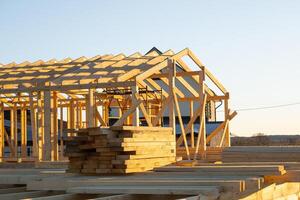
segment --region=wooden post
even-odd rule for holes
[[[30,108],[30,115],[31,127],[32,143],[32,149],[33,155],[32,155],[35,159],[37,156],[37,137],[36,120],[36,116],[34,106],[33,98],[33,94],[31,92],[30,94],[29,100]]]
[[[169,103],[169,127],[171,127],[173,128],[173,132],[176,142],[176,123],[175,118],[174,101],[173,93],[175,86],[175,72],[176,74],[175,64],[173,60],[169,59],[168,61],[169,77],[168,75],[169,91],[170,100]]]
[[[201,135],[200,145],[200,149],[202,153],[202,156],[205,156],[206,152],[206,127],[205,110],[206,102],[204,102],[205,89],[204,89],[205,71],[204,71],[205,69],[203,68],[199,75],[199,85],[200,83],[199,94],[200,100],[199,105],[204,107],[203,108],[204,111],[200,117],[200,122],[198,123],[202,123],[202,130],[199,130],[199,134]]]
[[[225,99],[224,102],[224,112],[225,118],[224,116],[224,121],[228,122],[227,123],[226,129],[224,130],[225,138],[225,142],[223,142],[224,145],[222,146],[230,147],[231,145],[229,124],[229,107],[228,103],[229,105],[228,99]]]
[[[14,148],[14,150],[15,151],[11,152],[11,156],[15,158],[17,158],[18,154],[18,145],[17,128],[17,110],[16,105],[15,103],[13,107],[10,111],[11,113],[10,117],[11,123],[11,128],[10,126],[11,132],[11,142]]]
[[[44,154],[43,150],[44,140],[44,116],[43,101],[44,93],[41,91],[38,92],[37,107],[38,105],[37,110],[38,110],[37,115],[37,128],[38,146],[37,151],[38,153],[38,161],[39,161],[43,160]]]
[[[49,91],[45,91],[44,94],[44,146],[43,150],[44,154],[44,160],[47,161],[51,161],[51,92]]]
[[[133,120],[132,125],[135,126],[139,126],[139,109],[137,106],[135,110],[133,113]],[[136,101],[135,95],[137,94],[138,96],[138,93],[139,89],[137,85],[133,86],[132,87],[132,103],[134,104]]]
[[[95,109],[94,111],[94,89],[89,89],[88,96],[87,94],[86,101],[86,118],[87,128],[94,127],[94,115],[95,117],[94,113]]]
[[[52,92],[51,106],[52,110],[51,115],[51,121],[52,119],[51,126],[51,160],[58,160],[58,126],[57,109],[57,92],[55,91]]]
[[[194,134],[194,122],[191,126],[190,130],[191,138],[191,147],[193,148],[195,147]],[[190,119],[192,119],[194,111],[194,104],[193,106],[194,102],[192,101],[191,100],[189,105],[190,111]]]
[[[0,102],[0,162],[3,162],[4,152],[5,145],[4,140],[5,134],[4,119],[4,106],[2,102]]]
[[[60,156],[59,158],[61,161],[64,155],[64,149],[63,134],[63,114],[64,108],[63,110],[63,106],[61,103],[60,112]]]
[[[80,102],[79,107],[79,114],[78,112],[79,118],[79,128],[83,128],[82,119],[82,105]]]
[[[27,157],[27,110],[24,105],[23,108],[21,110],[21,157],[23,158]]]
[[[74,110],[75,111],[74,107],[75,103],[74,105],[74,99],[71,99],[70,102],[69,106],[69,110],[68,114],[69,113],[68,117],[69,119],[68,118],[69,122],[69,129],[75,129],[75,114]]]

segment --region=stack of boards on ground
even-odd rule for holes
[[[221,154],[222,154],[222,162],[277,162],[300,162],[300,146],[233,146],[235,147],[224,148]]]
[[[204,162],[213,163],[219,161],[221,161],[221,155],[223,147],[207,147],[207,149],[205,153],[201,152],[201,150],[199,149],[197,157],[197,159],[202,161]],[[183,160],[187,160],[188,159],[186,149],[183,147],[177,147],[176,151],[177,157],[182,157]],[[192,159],[194,158],[195,150],[195,148],[191,148],[190,146],[189,151],[191,160]]]
[[[76,173],[91,174],[97,173],[101,174],[110,173],[130,173],[147,171],[157,167],[164,166],[175,162],[176,158],[175,151],[176,142],[171,128],[155,127],[141,127],[124,126],[120,127],[100,128],[90,128],[78,131],[76,136],[70,136],[65,139],[66,145],[66,154],[69,158],[69,165],[68,172]]]

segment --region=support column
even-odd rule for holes
[[[36,113],[34,108],[33,95],[34,94],[30,93],[29,101],[30,107],[30,115],[31,127],[32,143],[32,149],[33,155],[31,155],[35,158],[37,158],[38,154],[36,153],[38,153],[37,146],[38,148],[37,141],[37,137],[36,120]]]
[[[44,144],[44,113],[43,104],[44,92],[40,91],[39,93],[38,91],[38,98],[37,102],[38,106],[37,119],[37,130],[38,146],[37,151],[38,149],[38,159],[39,161],[43,160],[44,156],[43,148]]]
[[[86,101],[86,118],[87,128],[94,127],[94,117],[95,115],[94,110],[95,112],[94,108],[95,104],[94,106],[94,89],[89,89],[88,96],[87,94]]]
[[[17,110],[16,105],[15,103],[13,107],[10,111],[10,118],[11,124],[10,128],[11,134],[11,142],[14,150],[13,151],[12,153],[11,151],[11,157],[17,158],[18,150],[18,146],[17,129]]]
[[[195,147],[194,134],[194,122],[191,126],[190,130],[191,140],[191,147],[193,148]],[[190,119],[192,119],[194,111],[194,102],[192,101],[188,102],[191,104],[189,104],[190,112]]]
[[[63,108],[63,104],[61,104],[60,111],[60,155],[59,159],[62,160],[64,156],[64,149],[63,134],[63,121],[64,123],[63,116],[64,109]]]
[[[205,93],[204,85],[205,75],[205,69],[204,69],[200,72],[199,77],[199,95],[200,99],[199,106],[202,106],[204,112],[203,112],[201,116],[199,116],[200,120],[199,122],[201,128],[201,122],[202,124],[202,129],[201,131],[200,129],[198,134],[201,134],[200,145],[200,149],[202,153],[202,156],[205,156],[206,146],[206,127],[205,110],[206,102],[203,102]]]
[[[0,162],[3,162],[4,152],[5,145],[4,140],[5,129],[4,124],[4,106],[2,102],[0,102]]]
[[[45,91],[44,94],[44,145],[43,149],[44,154],[44,158],[43,160],[47,161],[51,161],[51,92],[49,91]]]
[[[135,111],[133,113],[133,120],[132,125],[135,126],[139,126],[139,120],[140,122],[139,117],[140,117],[139,114],[139,107],[136,107]],[[132,105],[136,100],[135,96],[138,95],[139,89],[137,85],[133,86],[132,87]]]
[[[231,146],[230,134],[229,123],[229,107],[228,103],[229,105],[228,99],[225,99],[224,102],[224,121],[228,121],[227,123],[226,130],[224,130],[225,138],[225,142],[222,143],[225,145],[222,145],[227,147]]]
[[[173,91],[175,87],[175,75],[176,71],[175,64],[173,60],[169,59],[168,61],[169,77],[168,75],[169,91],[170,100],[169,107],[169,127],[171,127],[173,128],[173,132],[176,142],[176,122],[175,117],[174,102]]]
[[[69,129],[75,129],[75,119],[74,104],[74,100],[72,99],[70,100],[69,109],[68,107],[69,111],[68,113],[69,113],[68,117],[69,125]]]
[[[54,161],[58,160],[58,126],[57,109],[57,92],[55,91],[52,92],[51,107],[51,111],[52,109],[51,116],[51,121],[52,119],[51,126],[51,160],[55,160]]]
[[[23,108],[21,110],[21,157],[23,158],[27,157],[27,110],[24,105]]]

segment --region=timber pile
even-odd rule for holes
[[[218,147],[207,147],[207,149],[205,155],[202,155],[202,152],[199,150],[197,157],[197,159],[201,159],[204,162],[213,163],[217,161],[221,161],[222,156],[221,158],[222,149],[224,148]],[[186,149],[183,147],[178,147],[177,146],[176,153],[178,157],[182,157],[183,160],[187,160],[188,158],[186,153]],[[193,159],[194,157],[195,152],[195,148],[189,148],[190,158]]]
[[[110,173],[127,173],[142,172],[151,170],[155,167],[165,166],[171,163],[175,162],[175,143],[171,128],[153,127],[124,127],[98,128],[91,128],[82,130],[77,133],[77,136],[69,137],[66,140],[66,154],[69,158],[70,163],[69,164],[68,172],[79,173],[97,173],[101,174]]]
[[[244,161],[251,162],[299,162],[300,160],[300,146],[242,146],[237,146],[233,147],[225,148],[222,153],[222,161],[225,162],[246,162]]]

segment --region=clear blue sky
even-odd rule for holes
[[[100,54],[125,52],[127,55],[137,51],[145,52],[154,46],[164,51],[170,49],[178,51],[186,47],[191,48],[203,62],[223,83],[231,93],[231,107],[236,109],[300,102],[300,36],[300,1],[253,0],[249,1],[236,0],[220,1],[161,1],[157,0],[145,1],[133,1],[67,0],[63,1],[55,0],[42,1],[18,0],[0,0],[0,63],[8,63],[12,61],[21,62],[25,60],[34,61],[38,59],[62,58],[67,57],[93,56]],[[231,128],[233,133],[240,135],[249,135],[259,132],[264,132],[270,134],[295,134],[300,133],[300,105],[268,110],[241,112],[233,121]]]

